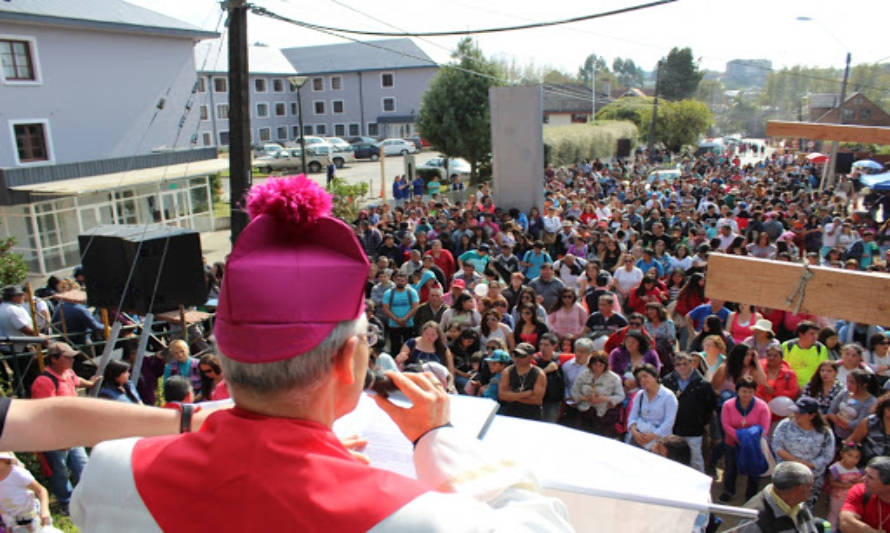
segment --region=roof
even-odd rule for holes
[[[808,95],[808,104],[811,109],[828,109],[837,107],[839,100],[839,93],[813,93]]]
[[[579,84],[554,84],[544,83],[543,86],[543,111],[552,113],[555,112],[567,112],[590,113],[592,108],[592,92],[590,87]],[[597,103],[599,105],[603,104],[598,94]]]
[[[160,13],[119,0],[15,0],[0,2],[0,20],[42,24],[69,26],[116,31],[150,33],[202,39],[217,37],[217,33],[204,30],[198,27]]]
[[[208,159],[193,162],[147,168],[122,172],[84,177],[41,183],[9,187],[10,189],[40,194],[77,195],[92,192],[106,191],[148,183],[162,183],[211,174],[215,174],[229,168],[229,161],[225,159]]]
[[[295,75],[297,72],[281,51],[276,48],[266,46],[250,45],[248,49],[248,58],[249,70],[251,74],[264,74]],[[207,73],[228,73],[228,48],[226,39],[214,39],[197,43],[194,50],[196,68],[198,72]]]
[[[409,38],[369,41],[365,44],[353,42],[314,46],[285,48],[281,50],[295,69],[302,74],[315,74],[432,67],[439,66]]]

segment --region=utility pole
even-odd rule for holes
[[[241,231],[245,228],[249,220],[244,201],[252,182],[251,165],[249,75],[247,33],[247,17],[248,9],[245,0],[228,0],[224,5],[228,12],[228,75],[229,93],[230,179],[231,239],[233,246]]]
[[[845,123],[844,111],[847,85],[849,74],[851,59],[851,54],[849,51],[846,55],[845,67],[841,90],[840,99],[838,106],[838,123],[843,124]],[[828,167],[827,178],[820,187],[820,192],[826,187],[831,188],[834,183],[836,162],[839,144],[836,140],[832,142],[832,149],[830,159],[828,163]]]
[[[663,61],[659,60],[656,70],[656,75],[653,110],[650,125],[648,140],[648,149],[650,162],[654,160],[655,128],[657,116],[658,106],[659,83],[660,71]]]

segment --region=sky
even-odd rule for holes
[[[476,36],[483,54],[517,61],[519,65],[551,66],[574,74],[590,52],[605,57],[610,65],[615,57],[631,58],[644,69],[652,70],[658,59],[665,56],[673,46],[691,47],[702,68],[723,72],[726,62],[733,59],[771,59],[775,68],[799,65],[843,68],[845,53],[851,52],[853,64],[890,61],[890,0],[750,0],[743,2],[720,0],[679,0],[672,3],[623,14],[555,27]],[[632,6],[649,0],[563,0],[551,2],[506,0],[377,0],[371,3],[352,0],[253,0],[254,4],[291,18],[322,25],[353,29],[392,31],[433,31],[466,30],[562,19]],[[249,42],[260,42],[281,48],[345,42],[341,38],[251,14],[248,21]],[[221,13],[218,0],[128,0],[133,3],[208,29],[215,29]],[[460,37],[413,38],[436,62],[446,62]],[[357,37],[366,41],[385,37]]]

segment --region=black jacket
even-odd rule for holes
[[[675,435],[691,437],[703,435],[705,425],[711,418],[717,404],[717,396],[711,384],[703,379],[700,373],[694,370],[690,377],[690,381],[683,392],[678,394],[679,388],[679,376],[675,370],[665,377],[663,381],[664,386],[677,394],[678,408],[673,431]]]

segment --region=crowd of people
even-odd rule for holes
[[[632,160],[590,161],[544,172],[544,203],[527,211],[501,207],[486,183],[476,191],[434,183],[430,188],[402,179],[395,200],[362,211],[351,227],[370,266],[364,286],[364,312],[372,367],[409,374],[426,371],[447,393],[486,397],[499,402],[499,414],[565,425],[674,458],[714,477],[722,466],[720,501],[734,501],[738,476],[745,476],[744,497],[756,508],[778,509],[792,520],[809,521],[820,497],[827,499],[831,525],[855,531],[861,525],[884,530],[883,509],[890,518],[890,464],[882,461],[890,450],[890,360],[890,337],[880,324],[862,324],[831,317],[764,308],[755,302],[727,302],[705,296],[709,254],[724,253],[885,274],[890,266],[890,222],[880,197],[857,188],[855,176],[843,177],[836,189],[820,193],[814,185],[815,167],[779,152],[742,162],[733,152],[676,160],[680,178],[662,181],[657,168],[639,153]],[[128,404],[167,405],[191,413],[190,404],[230,397],[225,370],[239,369],[231,353],[191,355],[194,346],[179,340],[143,359],[138,382],[129,379],[136,351],[125,345],[123,358],[107,365],[101,380],[80,378],[72,369],[76,350],[64,342],[49,345],[46,370],[30,385],[31,397],[74,396],[76,388],[100,386],[99,397]],[[82,447],[47,452],[50,492],[66,507],[88,459]],[[0,327],[8,335],[40,335],[22,313],[22,290],[7,287],[0,310]],[[80,320],[73,332],[97,330],[102,325],[80,304],[63,304],[62,320]],[[16,490],[33,490],[40,514],[32,518],[44,522],[47,490],[19,471]],[[207,278],[213,297],[225,289],[227,265],[208,267]],[[260,400],[249,372],[231,378]],[[21,469],[14,457],[0,453],[0,476],[5,465]],[[237,355],[239,336],[228,336],[223,342]],[[761,479],[774,465],[773,483],[762,489]],[[307,317],[334,303],[320,298]]]
[[[890,217],[882,211],[883,197],[860,189],[854,175],[841,177],[837,188],[819,192],[817,167],[782,152],[743,161],[732,152],[675,161],[681,177],[666,182],[640,153],[632,161],[589,161],[544,172],[544,205],[525,211],[503,208],[485,184],[467,198],[450,194],[445,187],[425,191],[416,182],[412,194],[362,211],[354,222],[357,237],[372,264],[366,289],[368,319],[380,335],[374,351],[380,368],[404,370],[411,365],[442,366],[437,375],[452,393],[484,396],[499,401],[501,414],[563,424],[656,451],[676,435],[688,445],[690,465],[713,476],[723,461],[720,501],[733,501],[739,474],[746,476],[745,500],[752,498],[761,487],[758,460],[804,464],[815,478],[805,504],[812,509],[823,493],[832,500],[829,519],[836,528],[843,495],[868,461],[883,454],[890,435],[883,428],[883,412],[890,402],[883,389],[890,375],[890,338],[880,325],[766,308],[754,302],[727,302],[705,297],[709,254],[724,253],[885,274],[890,268]]]

